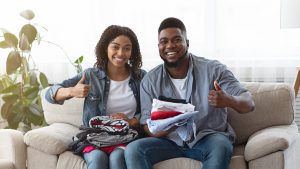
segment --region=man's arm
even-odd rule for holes
[[[211,90],[208,97],[208,102],[209,100],[210,105],[220,108],[228,107],[232,108],[238,112],[241,113],[246,113],[254,110],[255,105],[252,97],[251,93],[247,91],[242,93],[238,96],[234,96],[230,95],[223,91],[216,81],[214,83],[215,86],[215,90]]]

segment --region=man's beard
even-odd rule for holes
[[[184,61],[186,57],[185,57],[187,53],[187,52],[186,50],[185,54],[180,57],[179,58],[176,62],[168,62],[167,59],[166,59],[161,56],[160,56],[164,62],[164,63],[166,66],[167,67],[171,68],[175,68],[181,65]]]

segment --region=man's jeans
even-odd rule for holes
[[[87,164],[87,168],[90,169],[126,169],[126,166],[124,156],[124,150],[120,148],[117,148],[113,150],[110,155],[108,155],[104,152],[100,150],[96,149],[88,153],[84,153],[84,158]]]
[[[191,149],[186,146],[181,147],[176,145],[175,143],[167,139],[150,137],[137,140],[132,142],[126,147],[125,154],[125,158],[128,169],[151,169],[154,164],[164,160],[180,157],[185,157],[201,161],[203,165],[202,169],[228,169],[233,149],[232,143],[230,141],[227,137],[221,134],[216,133],[206,136],[200,140]]]

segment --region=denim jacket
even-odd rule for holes
[[[90,85],[90,91],[88,95],[84,100],[83,115],[83,122],[84,126],[89,126],[89,121],[93,116],[107,115],[106,108],[107,103],[110,84],[110,80],[103,69],[95,68],[88,68],[82,73],[77,74],[75,77],[65,80],[59,84],[55,84],[48,89],[45,96],[46,100],[51,103],[56,104],[63,104],[64,101],[55,102],[54,97],[58,89],[64,87],[73,87],[78,83],[81,78],[83,73],[85,73],[85,79],[84,83]],[[140,91],[139,91],[141,79],[142,79],[146,73],[144,70],[141,70],[141,78],[140,80],[135,79],[130,73],[129,85],[133,92],[137,105],[135,116],[139,116],[140,112]]]

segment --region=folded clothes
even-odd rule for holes
[[[174,111],[155,111],[151,113],[151,120],[155,120],[164,119],[176,116],[180,114],[182,114],[182,112]]]
[[[153,99],[151,114],[151,118],[146,121],[150,132],[154,134],[161,131],[165,131],[175,126],[177,126],[176,132],[183,141],[190,141],[194,139],[195,137],[196,130],[195,129],[194,117],[198,114],[198,111],[194,111],[195,106],[189,103],[175,102],[164,101],[155,99]]]
[[[96,129],[100,129],[110,133],[115,133],[128,131],[129,129],[129,125],[127,121],[120,119],[111,119],[110,116],[95,116],[90,119],[89,124],[90,127]]]
[[[187,104],[186,100],[182,99],[176,99],[163,96],[159,96],[158,99],[159,100],[169,102],[176,103],[180,103]]]

